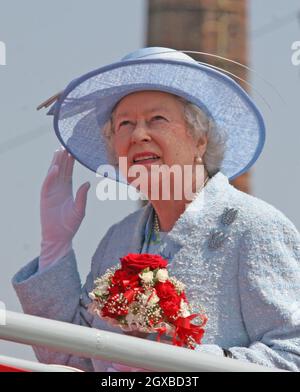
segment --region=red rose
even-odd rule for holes
[[[167,281],[163,283],[162,282],[158,282],[155,286],[156,291],[158,296],[160,299],[159,304],[161,307],[164,313],[168,318],[172,316],[177,314],[180,309],[181,297],[177,293],[174,286],[170,281]]]
[[[137,278],[138,276],[138,275],[132,271],[126,271],[122,269],[118,269],[120,270],[116,270],[111,280],[113,284],[119,284],[120,282],[130,280],[136,276]]]
[[[168,262],[159,255],[149,254],[129,254],[120,259],[122,267],[122,269],[127,270],[134,271],[138,273],[139,272],[148,267],[152,270],[159,268],[164,268],[167,266]]]
[[[113,277],[112,278],[112,283],[117,286],[118,286],[120,291],[123,292],[127,290],[139,287],[139,275],[130,271],[128,272],[121,269],[115,272]]]
[[[178,293],[177,295],[174,285],[169,281],[165,281],[167,282],[160,282],[156,283],[155,288],[160,299],[170,299],[174,297],[178,297]]]
[[[172,301],[172,300],[170,301],[160,301],[159,303],[166,317],[167,316],[169,318],[172,316],[177,315],[180,309],[180,302]]]

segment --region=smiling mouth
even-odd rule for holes
[[[160,157],[153,157],[155,156],[151,157],[143,158],[134,159],[133,162],[134,163],[149,163],[154,162],[160,159]]]

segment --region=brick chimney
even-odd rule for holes
[[[247,13],[246,0],[148,0],[148,23],[147,46],[159,46],[170,47],[175,49],[207,52],[239,62],[246,65],[248,61],[247,20]],[[206,62],[215,66],[220,67],[236,75],[240,78],[247,80],[247,71],[241,67],[224,60],[202,55],[192,55],[196,60]],[[250,174],[248,171],[231,182],[236,187],[245,192],[250,193]],[[243,88],[247,90],[247,85],[239,80],[235,79]]]

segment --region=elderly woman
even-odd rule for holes
[[[264,142],[264,125],[260,113],[245,92],[232,80],[223,74],[195,61],[183,53],[164,48],[144,48],[127,56],[119,62],[89,73],[71,82],[48,113],[54,115],[55,131],[65,149],[56,152],[42,188],[41,203],[42,242],[40,255],[25,266],[13,278],[13,284],[25,313],[117,332],[121,332],[87,311],[94,280],[128,253],[156,253],[168,259],[170,273],[185,283],[187,296],[194,309],[204,309],[208,319],[202,343],[195,350],[272,367],[296,371],[300,370],[300,239],[298,231],[286,216],[266,202],[242,192],[230,185],[229,181],[249,169],[260,155]],[[83,287],[78,273],[72,240],[84,216],[89,183],[83,184],[78,191],[74,201],[72,193],[72,173],[74,158],[90,169],[112,179],[134,185],[148,200],[147,204],[111,227],[101,241],[92,259],[91,270]],[[33,347],[38,358],[41,362],[66,364],[90,371],[117,370],[123,369],[116,364],[59,353],[44,348]],[[170,192],[167,198],[161,188],[166,177],[158,175],[154,168],[178,168],[182,176],[170,175]],[[137,168],[142,169],[137,187]]]

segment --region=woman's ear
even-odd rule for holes
[[[198,149],[200,147],[206,146],[207,144],[207,135],[203,135],[201,136],[200,136],[198,140],[197,145]]]
[[[207,145],[208,140],[207,135],[204,135],[200,136],[197,142],[197,151],[200,152],[201,156],[205,153]]]

